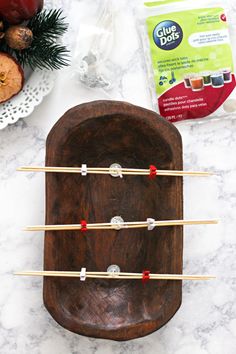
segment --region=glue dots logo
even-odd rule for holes
[[[179,46],[182,41],[183,37],[183,33],[182,29],[179,24],[175,22],[170,20],[166,20],[159,23],[155,28],[153,32],[153,38],[155,43],[160,49],[167,50],[172,50]]]

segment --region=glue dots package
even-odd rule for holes
[[[160,0],[158,1],[146,1],[139,14],[139,21],[148,75],[148,86],[150,87],[154,105],[158,112],[169,121],[174,122],[190,119],[213,117],[222,117],[236,110],[235,70],[234,61],[236,54],[234,46],[236,42],[236,12],[232,5],[226,0]]]

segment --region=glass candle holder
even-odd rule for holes
[[[202,78],[203,76],[204,86],[210,86],[211,84],[211,76],[212,72],[205,72],[201,73]]]
[[[202,91],[204,88],[204,84],[203,77],[201,76],[194,76],[196,77],[192,77],[190,80],[192,91]]]
[[[184,82],[185,88],[191,88],[191,84],[190,80],[193,76],[194,78],[194,74],[186,74],[184,77]]]
[[[223,73],[221,72],[217,73],[215,73],[211,75],[211,79],[212,87],[216,88],[220,88],[224,86],[224,80]]]
[[[222,72],[223,73],[224,83],[228,83],[232,82],[232,74],[230,69],[223,69]]]

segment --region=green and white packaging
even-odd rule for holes
[[[236,11],[228,1],[214,0],[161,0],[145,2],[139,15],[139,23],[148,75],[148,86],[150,87],[153,103],[158,112],[168,120],[174,122],[190,119],[213,117],[220,117],[236,110],[235,69],[234,61],[236,54],[232,44],[236,44]]]

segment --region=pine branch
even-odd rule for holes
[[[52,9],[48,11],[45,10],[39,13],[30,20],[27,26],[31,29],[34,35],[34,38],[40,38],[44,37],[48,39],[55,39],[62,35],[66,32],[68,28],[68,24],[64,22],[66,17],[62,17],[62,11],[61,9],[55,10]]]
[[[68,59],[68,50],[63,46],[56,43],[52,43],[51,41],[39,40],[35,40],[32,46],[29,48],[20,52],[16,52],[17,59],[20,61],[23,66],[28,66],[33,69],[37,68],[46,69],[59,69],[63,66],[67,66],[69,64]]]

